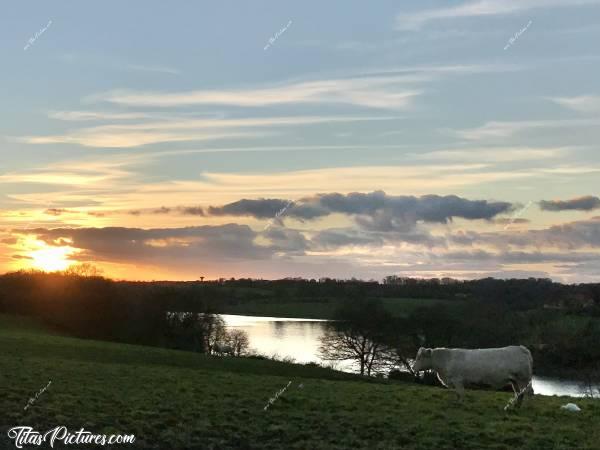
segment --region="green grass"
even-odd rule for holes
[[[289,302],[275,302],[272,300],[245,300],[235,305],[227,305],[220,308],[219,312],[223,314],[235,314],[261,316],[296,318],[329,319],[333,319],[337,304],[335,300],[326,300],[322,302],[305,302],[301,301]],[[432,299],[394,298],[383,298],[382,302],[384,306],[392,315],[400,317],[405,317],[419,307],[427,307],[441,305],[463,305],[463,301]]]
[[[553,449],[600,448],[600,403],[590,400],[575,400],[583,408],[581,413],[566,413],[558,407],[573,399],[535,397],[520,411],[506,413],[502,409],[510,395],[506,393],[469,391],[464,405],[455,404],[451,393],[441,389],[410,384],[370,381],[325,369],[260,360],[210,357],[178,351],[67,338],[42,332],[32,321],[0,317],[0,448],[14,448],[5,435],[11,426],[30,425],[40,432],[63,424],[73,430],[83,427],[95,433],[136,434],[136,448],[177,449],[355,449]],[[262,411],[269,398],[291,380],[292,384],[267,411]],[[22,411],[29,397],[49,383],[53,383],[27,411]]]

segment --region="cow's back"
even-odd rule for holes
[[[440,349],[440,357],[436,358],[440,364],[440,370],[446,377],[461,379],[465,382],[488,384],[494,386],[504,386],[509,380],[530,381],[532,374],[532,358],[528,349],[522,346],[509,346],[509,347],[485,349]]]

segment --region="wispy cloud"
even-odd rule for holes
[[[195,105],[217,105],[247,107],[258,107],[288,104],[346,104],[363,107],[389,109],[402,109],[411,106],[414,99],[424,92],[423,84],[446,76],[504,72],[519,70],[520,65],[488,63],[480,64],[427,65],[418,66],[375,68],[365,71],[357,71],[342,78],[334,78],[285,81],[266,86],[226,89],[196,90],[180,92],[139,91],[131,90],[114,90],[88,96],[83,101],[90,102],[106,102],[126,106],[149,107],[177,107]]]
[[[171,107],[206,104],[251,107],[267,106],[294,103],[340,103],[368,107],[395,109],[407,107],[413,98],[421,93],[421,89],[405,88],[406,83],[415,81],[414,77],[400,75],[388,76],[325,80],[288,83],[273,87],[226,90],[201,90],[169,93],[159,92],[146,92],[119,90],[98,94],[88,97],[89,101],[101,101],[130,106],[144,106]]]
[[[556,120],[502,121],[490,121],[479,127],[452,131],[456,135],[464,139],[473,140],[479,140],[491,138],[503,138],[510,137],[518,133],[534,129],[553,128],[576,127],[596,126],[600,124],[600,119],[567,119],[563,120]]]
[[[204,172],[201,181],[185,181],[165,183],[147,184],[133,192],[127,198],[132,204],[154,206],[158,200],[163,204],[201,203],[214,204],[216,198],[223,202],[232,201],[243,196],[260,197],[266,193],[282,198],[296,199],[307,191],[326,192],[336,191],[341,192],[370,191],[375,186],[393,194],[406,192],[426,194],[433,189],[440,190],[446,189],[455,190],[461,187],[494,181],[521,179],[540,175],[531,171],[519,170],[504,171],[484,170],[487,166],[480,164],[446,164],[436,165],[411,165],[405,164],[377,166],[342,167],[287,171],[279,173],[226,173]]]
[[[547,98],[555,103],[567,108],[578,112],[587,113],[593,113],[600,112],[600,96],[594,95],[580,95],[582,96],[566,97],[553,97]]]
[[[119,113],[111,112],[89,111],[52,111],[48,113],[48,117],[59,120],[68,121],[88,121],[121,120],[128,120],[149,118],[150,116],[144,113]]]
[[[530,229],[525,231],[482,233],[471,231],[464,233],[449,236],[450,241],[457,244],[469,246],[478,245],[490,245],[496,248],[505,249],[510,245],[516,247],[546,249],[552,248],[561,249],[573,249],[589,247],[600,248],[600,216],[590,219],[552,226],[541,229]]]
[[[465,63],[461,64],[418,65],[413,66],[373,68],[356,74],[365,77],[387,75],[404,75],[403,82],[407,82],[419,83],[436,80],[448,76],[465,76],[490,73],[509,72],[522,70],[525,66],[520,64],[506,63]]]
[[[148,180],[139,172],[140,166],[148,162],[148,154],[136,153],[131,159],[118,158],[114,155],[94,161],[82,161],[48,166],[33,170],[12,172],[1,177],[0,182],[22,185],[19,191],[13,191],[10,196],[14,204],[24,205],[35,204],[46,204],[52,199],[56,208],[70,208],[77,205],[100,212],[114,212],[123,215],[132,210],[156,210],[158,205],[203,205],[226,204],[242,198],[260,198],[266,195],[286,199],[296,199],[314,192],[370,192],[374,186],[395,195],[404,193],[427,194],[434,190],[455,191],[464,187],[499,181],[524,180],[530,177],[543,175],[530,170],[496,171],[482,164],[394,165],[328,168],[288,171],[277,173],[266,171],[262,173],[235,173],[199,172],[193,179],[175,180]],[[201,211],[176,209],[173,213],[195,214]],[[32,183],[40,184],[34,192]]]
[[[134,174],[123,167],[127,164],[125,159],[120,159],[116,158],[112,161],[84,161],[65,163],[55,163],[45,167],[26,171],[12,172],[0,175],[0,183],[31,183],[57,185],[83,187],[96,187],[107,183],[130,178]]]
[[[476,1],[470,1],[454,6],[422,10],[410,13],[404,13],[397,16],[396,21],[397,28],[401,30],[416,30],[431,21],[473,17],[504,15],[512,14],[538,8],[567,7],[594,4],[600,4],[600,0],[480,0]]]
[[[471,148],[443,150],[414,154],[416,160],[432,161],[455,160],[467,160],[474,161],[497,162],[524,161],[545,159],[550,158],[560,158],[566,156],[572,151],[577,149],[577,147],[556,147],[542,148],[519,146],[509,147]]]
[[[77,144],[90,147],[125,148],[164,142],[201,141],[272,136],[274,132],[266,131],[240,131],[239,128],[258,128],[288,126],[299,126],[329,123],[336,123],[379,120],[388,120],[394,117],[322,116],[296,116],[289,117],[254,118],[236,119],[180,119],[131,124],[107,125],[85,128],[60,135],[32,136],[18,137],[17,141],[32,144],[51,144],[60,143]]]
[[[170,142],[197,141],[206,141],[226,139],[249,138],[263,137],[272,135],[272,133],[241,132],[219,133],[178,133],[143,131],[144,132],[128,132],[124,131],[116,133],[104,133],[100,130],[86,130],[78,132],[74,132],[67,135],[35,136],[28,136],[16,139],[20,142],[32,144],[56,144],[60,143],[71,144],[76,144],[88,147],[107,148],[127,148],[159,143]]]

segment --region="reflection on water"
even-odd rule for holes
[[[270,356],[289,357],[300,363],[315,362],[320,362],[318,356],[318,349],[326,321],[309,319],[295,319],[268,317],[259,317],[232,315],[222,315],[228,328],[236,328],[246,331],[249,337],[250,347],[258,353]]]
[[[274,335],[277,339],[282,340],[284,339],[286,335],[285,330],[285,326],[284,322],[278,321],[274,321],[276,322],[271,322],[274,328]]]
[[[533,380],[533,386],[535,394],[548,395],[566,395],[574,397],[581,397],[585,396],[586,390],[586,386],[581,382],[562,380],[552,378],[536,376]],[[594,391],[594,396],[600,396],[600,391],[596,388]]]
[[[240,329],[247,332],[250,343],[250,347],[258,353],[270,356],[285,357],[290,357],[299,363],[316,362],[320,364],[328,365],[328,361],[322,361],[319,357],[318,351],[320,340],[324,333],[327,321],[314,319],[302,319],[229,315],[222,315],[227,327]],[[583,396],[584,388],[580,382],[535,376],[532,381],[535,394],[548,395],[563,395],[577,397]],[[352,363],[344,362],[336,365],[339,370],[352,371]],[[600,391],[596,392],[600,395]]]

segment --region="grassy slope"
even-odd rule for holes
[[[74,430],[83,427],[97,433],[135,433],[139,448],[178,449],[182,448],[333,449],[363,448],[450,449],[553,449],[600,448],[600,404],[590,400],[576,400],[584,410],[578,414],[563,412],[558,407],[568,399],[536,397],[520,412],[504,413],[502,408],[510,396],[506,393],[470,392],[464,405],[455,405],[448,392],[441,389],[396,383],[367,382],[352,376],[318,368],[255,360],[205,357],[189,353],[52,336],[24,323],[0,317],[0,448],[7,447],[6,429],[11,426],[29,425],[41,431],[63,424]],[[267,412],[263,411],[266,401],[290,381],[294,382]],[[53,382],[28,411],[22,411],[28,398],[49,382]]]

